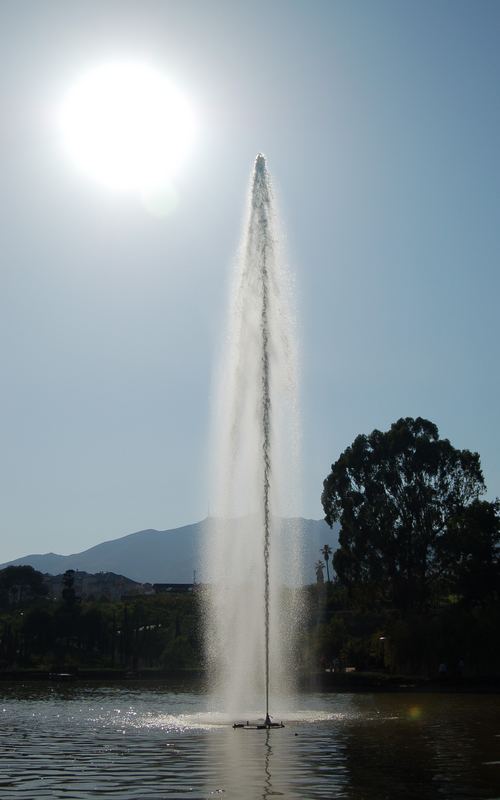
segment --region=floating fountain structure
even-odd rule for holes
[[[213,704],[231,717],[239,716],[247,719],[265,708],[263,723],[240,723],[238,727],[272,727],[270,704],[283,704],[293,691],[293,669],[297,627],[300,621],[300,602],[291,586],[299,584],[298,534],[284,537],[282,517],[296,515],[298,498],[297,452],[296,353],[289,277],[283,261],[271,183],[264,155],[257,155],[250,187],[248,214],[239,256],[236,262],[229,309],[229,323],[218,376],[212,454],[213,475],[212,500],[214,508],[205,556],[209,586],[206,603],[206,648],[210,670]]]

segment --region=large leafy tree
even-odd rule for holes
[[[500,501],[490,502],[476,500],[459,514],[448,521],[447,530],[442,538],[440,558],[443,569],[443,582],[469,606],[483,605],[500,597]]]
[[[36,570],[32,566],[26,565],[11,565],[0,571],[0,606],[3,607],[22,604],[22,603],[47,594],[47,590],[42,573]]]
[[[361,586],[369,587],[400,607],[420,606],[428,600],[431,580],[442,572],[442,548],[450,534],[449,520],[461,518],[464,512],[485,490],[479,455],[470,451],[455,449],[447,439],[440,439],[436,425],[420,417],[399,419],[386,433],[375,429],[370,435],[360,435],[341,455],[324,482],[322,501],[326,520],[330,526],[336,521],[340,521],[339,547],[334,556],[333,563],[341,584],[348,587]]]

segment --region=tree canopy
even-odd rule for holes
[[[440,439],[436,425],[424,418],[401,418],[386,432],[375,430],[369,435],[361,435],[342,453],[324,482],[322,500],[326,520],[330,526],[336,521],[340,522],[339,547],[332,560],[340,582],[346,587],[363,585],[383,594],[387,600],[401,607],[420,606],[428,600],[431,582],[451,574],[453,558],[457,564],[457,547],[465,564],[471,560],[466,551],[472,547],[471,525],[478,526],[480,517],[489,521],[489,543],[499,538],[498,505],[478,502],[485,489],[479,455],[468,450],[455,449],[447,439]],[[462,583],[468,579],[465,565],[462,572]]]
[[[0,607],[5,607],[21,603],[25,600],[46,595],[47,591],[42,574],[31,566],[27,565],[11,565],[0,571]]]

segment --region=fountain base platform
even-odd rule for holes
[[[233,729],[262,730],[266,730],[285,727],[283,722],[272,722],[268,714],[265,720],[263,723],[252,723],[248,721],[244,722],[234,723],[233,725]]]

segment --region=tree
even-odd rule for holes
[[[331,547],[327,544],[326,543],[320,551],[323,555],[326,566],[328,583],[330,583],[329,566],[329,560],[332,553],[332,551]]]
[[[459,596],[467,606],[483,605],[489,600],[500,598],[500,501],[490,502],[476,500],[459,514],[448,521],[447,529],[441,542],[441,557],[443,565],[443,576],[449,591]]]
[[[76,593],[74,588],[75,578],[75,572],[72,568],[64,572],[63,581],[62,597],[65,605],[69,608],[74,607],[77,601]]]
[[[31,652],[40,653],[46,652],[52,646],[54,637],[53,622],[53,615],[48,609],[35,606],[28,611],[25,615],[23,621],[22,629],[25,641],[25,647],[29,655]]]
[[[0,572],[0,605],[4,606],[17,605],[30,600],[47,595],[47,590],[42,573],[36,570],[32,566],[26,565],[20,565],[18,566],[9,566]]]
[[[319,559],[315,566],[315,570],[317,582],[319,584],[323,584],[324,582],[324,563],[321,561]]]
[[[331,527],[334,521],[340,521],[339,547],[334,556],[333,562],[341,584],[347,587],[360,586],[371,587],[388,600],[401,607],[419,607],[428,600],[431,580],[439,575],[442,565],[441,553],[450,520],[458,517],[486,491],[478,454],[454,448],[447,439],[440,439],[436,425],[420,417],[400,419],[386,432],[375,430],[369,435],[361,435],[341,454],[323,485],[322,502],[326,520]]]

